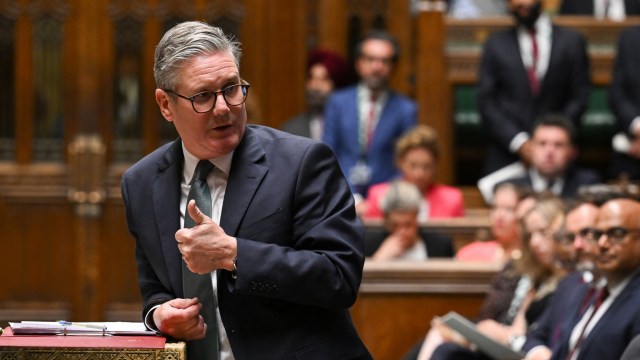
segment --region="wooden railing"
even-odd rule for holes
[[[398,360],[426,334],[434,317],[443,315],[452,310],[470,318],[475,317],[485,296],[491,278],[499,269],[501,265],[494,263],[468,263],[451,260],[430,260],[426,262],[366,262],[358,300],[351,310],[352,317],[360,336],[376,360]]]

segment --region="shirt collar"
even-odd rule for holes
[[[183,178],[186,183],[189,184],[196,168],[197,164],[200,160],[189,152],[182,142],[182,146],[184,157]],[[232,161],[234,151],[230,152],[230,153],[210,159],[208,160],[218,169],[228,176],[230,169]]]

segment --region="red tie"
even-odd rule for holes
[[[566,360],[570,360],[579,348],[581,344],[585,337],[584,334],[589,324],[600,306],[608,296],[609,292],[606,286],[601,289],[596,298],[593,305],[593,310],[584,325],[577,340],[575,345],[566,358]]]
[[[531,67],[527,70],[529,78],[531,90],[534,96],[538,94],[539,88],[539,80],[536,73],[537,63],[538,63],[539,51],[536,37],[536,33],[535,29],[531,29],[530,33],[532,44],[532,63]]]
[[[372,93],[370,97],[370,104],[369,113],[367,118],[366,131],[366,144],[368,148],[372,140],[374,130],[375,126],[376,114],[376,107],[377,95]]]

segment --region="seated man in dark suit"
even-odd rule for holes
[[[590,360],[603,359],[619,359],[625,349],[634,337],[640,333],[640,241],[640,202],[628,199],[613,199],[601,206],[598,212],[595,228],[589,235],[592,242],[597,242],[599,253],[596,259],[596,265],[602,276],[606,281],[606,285],[597,290],[587,308],[575,307],[565,314],[564,326],[558,327],[559,333],[555,335],[559,340],[553,345],[550,359]],[[549,359],[548,353],[545,357],[527,357],[527,359]]]
[[[532,133],[531,146],[531,164],[525,176],[507,180],[514,183],[527,186],[537,193],[548,191],[554,194],[565,198],[575,196],[581,186],[601,183],[601,177],[596,171],[588,169],[580,169],[575,166],[575,160],[577,156],[577,150],[575,146],[575,129],[569,120],[559,115],[545,115],[538,120],[534,126]]]
[[[593,16],[598,19],[605,19],[617,21],[623,20],[628,16],[633,16],[640,15],[640,1],[636,0],[563,0],[559,10],[559,15],[582,15]]]
[[[365,255],[373,260],[423,260],[436,257],[453,257],[454,253],[451,239],[435,233],[421,231],[417,217],[422,200],[422,196],[417,188],[411,183],[403,181],[394,181],[380,203],[384,216],[384,229],[367,228],[365,236]]]

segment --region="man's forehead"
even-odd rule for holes
[[[555,141],[560,139],[564,142],[569,142],[569,136],[565,130],[559,127],[555,126],[551,126],[541,125],[535,129],[533,135],[533,139],[537,141],[548,141],[553,140]]]
[[[634,222],[638,219],[640,208],[634,201],[625,199],[621,200],[615,200],[605,203],[599,210],[597,218],[597,225],[600,226],[635,225]]]

